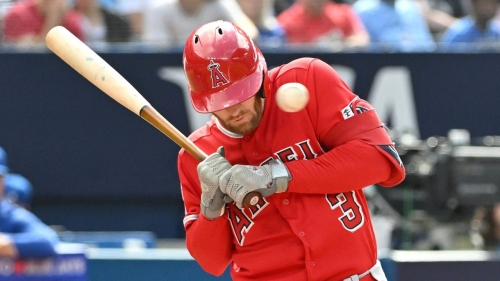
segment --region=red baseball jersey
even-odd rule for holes
[[[370,105],[356,96],[340,78],[333,68],[318,59],[303,58],[269,71],[271,86],[266,96],[262,122],[255,131],[246,135],[237,135],[224,129],[214,117],[203,127],[194,132],[189,138],[207,154],[212,154],[221,146],[225,147],[226,157],[231,164],[266,165],[273,157],[285,163],[292,177],[287,191],[264,198],[257,205],[250,208],[239,208],[233,203],[227,204],[225,215],[210,222],[200,212],[201,190],[196,168],[199,162],[184,150],[179,152],[178,167],[185,209],[184,223],[188,250],[205,271],[219,276],[230,264],[232,279],[240,280],[341,280],[355,274],[362,274],[373,266],[377,259],[377,247],[367,204],[362,188],[375,183],[390,187],[402,181],[405,175],[404,168],[383,125]],[[277,107],[275,99],[276,90],[282,85],[291,82],[299,82],[308,88],[311,97],[305,109],[295,113],[286,113]],[[362,280],[375,280],[370,275]]]
[[[4,22],[4,31],[5,41],[15,41],[24,36],[29,35],[39,35],[43,29],[45,21],[45,16],[41,13],[37,7],[37,2],[33,0],[26,1],[19,1],[14,4],[5,15]],[[78,38],[82,41],[83,34],[80,22],[82,17],[77,11],[68,11],[65,16],[61,24],[61,25],[65,27]]]
[[[308,13],[301,2],[297,1],[289,8],[281,13],[277,18],[279,22],[284,28],[287,40],[292,43],[312,43],[316,41],[321,37],[327,35],[333,36],[331,32],[337,32],[337,34],[342,40],[356,33],[365,31],[364,25],[359,17],[350,5],[329,2],[324,5],[322,16],[313,16]]]

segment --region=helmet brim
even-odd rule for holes
[[[246,100],[257,94],[263,82],[263,76],[264,68],[263,63],[260,63],[255,72],[240,80],[234,83],[229,87],[213,94],[203,95],[204,94],[192,95],[191,101],[195,110],[200,113],[209,113],[221,110],[233,106]]]

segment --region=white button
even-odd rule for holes
[[[315,266],[315,262],[313,261],[311,261],[310,264],[311,267],[314,267]]]
[[[300,237],[301,236],[305,236],[305,234],[302,230],[301,232],[299,232]]]
[[[284,205],[288,205],[289,204],[289,200],[288,199],[284,199],[283,202]]]

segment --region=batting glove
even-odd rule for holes
[[[202,192],[200,205],[202,214],[208,219],[212,220],[221,216],[224,214],[225,204],[233,200],[223,193],[219,187],[219,179],[221,175],[232,167],[230,163],[224,157],[224,148],[220,147],[217,152],[212,154],[203,161],[198,164],[197,170],[201,185]]]
[[[221,176],[219,185],[222,192],[226,194],[234,200],[237,206],[241,208],[243,204],[246,195],[254,191],[258,192],[264,197],[277,193],[285,192],[288,187],[288,183],[291,179],[291,176],[288,170],[284,164],[276,160],[271,160],[269,165],[261,166],[235,165]]]

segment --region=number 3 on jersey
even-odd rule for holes
[[[362,208],[356,199],[354,190],[349,192],[334,194],[327,194],[326,199],[330,205],[330,209],[334,210],[338,208],[341,210],[342,214],[339,218],[339,220],[347,231],[353,232],[360,228],[364,222],[364,216]]]

